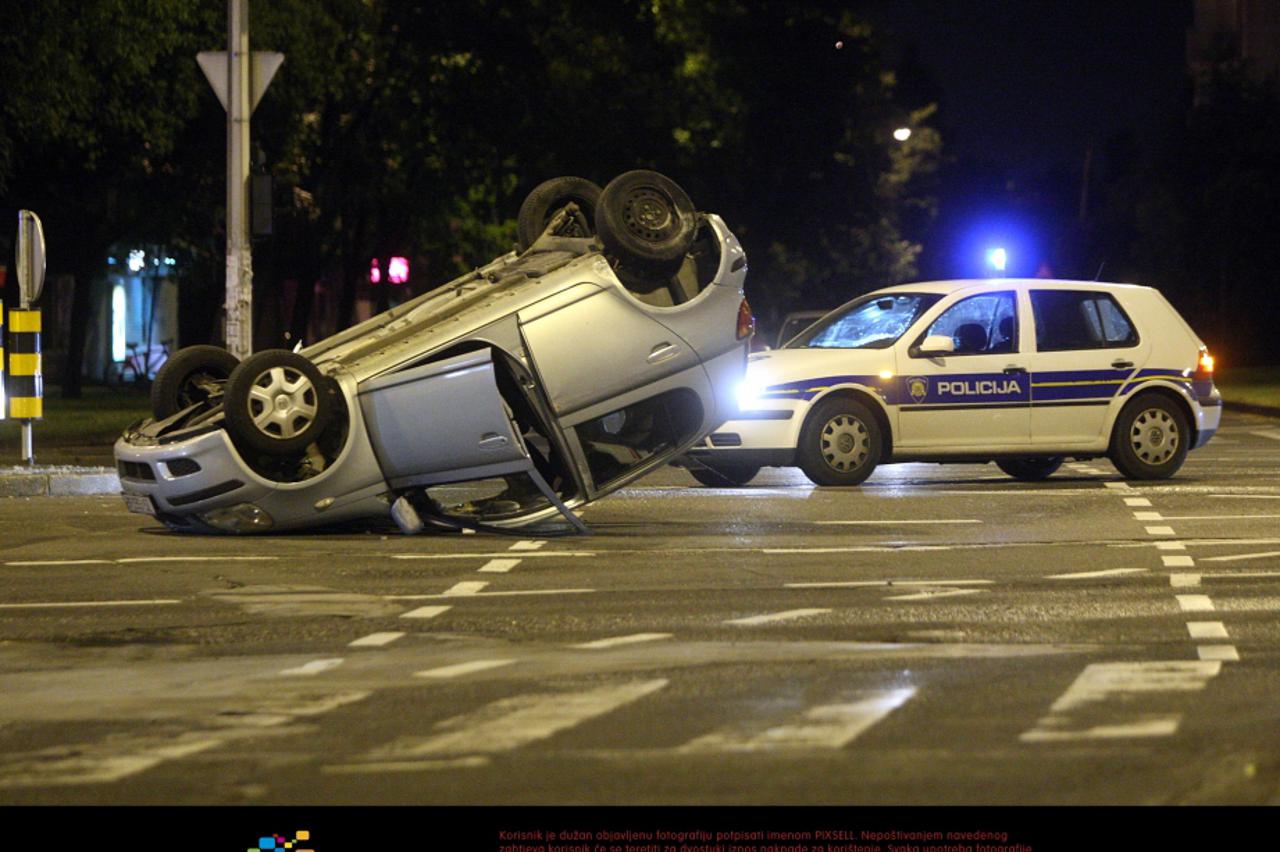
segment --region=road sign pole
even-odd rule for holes
[[[248,204],[250,121],[250,64],[248,0],[228,0],[229,35],[227,70],[227,239],[225,308],[227,349],[238,358],[243,359],[252,352],[252,257],[249,231]]]

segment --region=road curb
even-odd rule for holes
[[[1224,401],[1224,408],[1232,411],[1255,414],[1273,417],[1280,417],[1280,408],[1243,403],[1236,402]]]
[[[118,476],[112,469],[104,467],[72,467],[38,468],[0,468],[0,497],[80,496],[119,493],[120,487]]]

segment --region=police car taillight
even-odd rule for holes
[[[747,338],[755,332],[755,320],[747,300],[743,298],[738,312],[736,330],[736,338],[739,340]]]
[[[1211,378],[1214,370],[1214,358],[1209,353],[1207,348],[1201,348],[1196,370],[1196,377],[1202,379],[1207,379]]]

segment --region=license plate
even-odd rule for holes
[[[149,496],[143,495],[124,493],[123,498],[127,508],[131,512],[144,514],[155,516],[156,512],[154,504]]]

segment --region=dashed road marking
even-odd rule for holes
[[[349,643],[349,647],[381,647],[389,644],[407,635],[403,632],[378,632],[357,639]]]
[[[1175,534],[1173,529],[1168,526],[1146,526],[1145,529],[1148,535],[1166,535],[1171,536]]]
[[[509,549],[512,551],[536,551],[540,549],[546,544],[546,540],[523,540],[515,543]]]
[[[329,658],[312,661],[300,666],[280,671],[279,675],[292,676],[314,676],[338,667],[344,662],[344,658]]]
[[[569,646],[578,649],[595,650],[672,638],[673,634],[669,633],[640,633],[597,640],[584,643],[576,644]]]
[[[477,571],[487,573],[506,573],[521,563],[521,559],[491,559]]]
[[[1114,576],[1129,575],[1140,573],[1149,573],[1149,569],[1137,568],[1129,568],[1125,569],[1113,569],[1051,575],[1046,575],[1046,579],[1085,579]]]
[[[1156,521],[1165,520],[1165,519],[1160,512],[1153,511],[1145,512],[1139,511],[1133,513],[1135,520],[1140,521]]]
[[[1128,490],[1132,490],[1131,486],[1126,482],[1120,481],[1122,482],[1108,482],[1104,483],[1104,486],[1110,489],[1127,491]]]
[[[1197,573],[1172,573],[1170,576],[1170,584],[1174,587],[1198,587],[1201,583],[1201,575]]]
[[[1225,625],[1219,621],[1208,622],[1196,621],[1186,623],[1190,638],[1197,639],[1206,639],[1229,638]]]
[[[1206,595],[1176,595],[1175,597],[1183,611],[1188,612],[1193,612],[1214,611],[1215,607],[1211,599]]]
[[[414,677],[437,679],[449,679],[469,674],[501,667],[515,663],[515,659],[489,659],[485,660],[477,660],[415,672]]]
[[[1149,507],[1152,505],[1149,499],[1145,498],[1131,498],[1123,498],[1126,506],[1133,507]]]
[[[1232,645],[1206,645],[1197,647],[1198,659],[1209,661],[1239,661],[1240,657],[1237,649]]]
[[[1179,541],[1164,541],[1160,542],[1156,542],[1156,549],[1164,551],[1185,551],[1187,547],[1186,543]]]
[[[442,597],[470,596],[477,594],[490,584],[484,581],[464,581],[456,584],[441,594]]]
[[[453,607],[447,606],[425,606],[414,609],[404,613],[399,616],[400,618],[419,619],[429,619],[441,615]]]
[[[880,691],[855,701],[820,705],[809,708],[792,722],[756,731],[733,728],[718,731],[695,739],[677,748],[677,753],[734,753],[825,750],[834,750],[842,748],[907,702],[916,693],[913,687]]]
[[[88,601],[41,602],[6,604],[0,604],[0,609],[31,609],[54,608],[79,608],[131,606],[174,605],[184,602],[177,599],[151,599],[145,600]]]
[[[539,596],[573,594],[594,593],[595,589],[585,588],[561,588],[554,589],[503,591],[475,592],[462,594],[456,593],[389,595],[384,597],[393,600],[421,600],[469,598],[486,598],[512,596]]]
[[[1162,559],[1164,567],[1194,567],[1195,561],[1191,556],[1183,555],[1163,555]]]
[[[1249,515],[1230,514],[1226,515],[1202,515],[1180,516],[1167,516],[1164,520],[1213,520],[1217,521],[1226,520],[1241,520],[1274,519],[1280,518],[1280,514],[1259,514]]]
[[[459,552],[428,554],[421,553],[391,554],[390,558],[400,560],[447,560],[489,558],[509,558],[511,554],[510,550],[501,552],[483,552],[471,553]],[[544,552],[524,551],[520,553],[522,559],[533,558],[588,558],[597,556],[597,552],[583,551],[550,551]]]
[[[750,626],[787,621],[831,612],[830,608],[808,608],[806,609],[797,609],[727,620],[722,623],[735,625]]]

